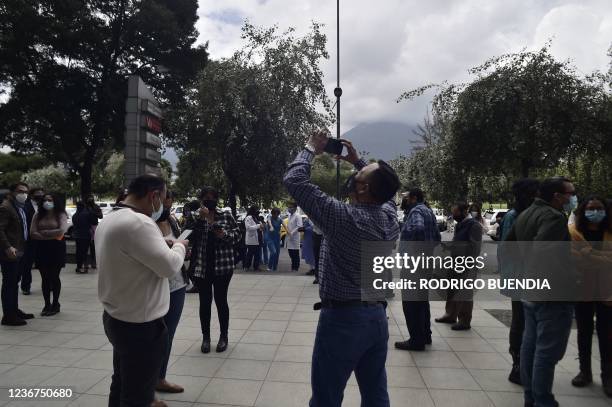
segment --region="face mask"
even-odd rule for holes
[[[153,213],[152,211],[151,217],[155,223],[156,222],[157,222],[161,216],[163,212],[164,208],[160,198],[160,205],[158,210],[155,210],[154,204],[152,202]]]
[[[296,211],[296,209],[294,208],[288,208],[288,212],[291,214],[294,214]]]
[[[210,212],[211,211],[215,210],[217,205],[217,201],[215,200],[203,200],[202,202],[203,206],[207,208]]]
[[[168,220],[168,219],[170,215],[170,208],[164,208],[157,222],[162,222]]]
[[[45,201],[43,204],[43,208],[47,210],[53,210],[54,208],[54,204],[53,202]]]
[[[453,219],[458,223],[462,222],[465,218],[465,216],[463,215],[459,215],[455,216],[454,214]]]
[[[586,210],[585,212],[585,216],[589,222],[594,223],[600,223],[604,220],[606,216],[606,212],[603,210]]]
[[[474,212],[470,212],[470,214],[474,219],[478,218],[478,212],[472,211]]]
[[[19,204],[23,204],[26,202],[27,198],[27,194],[25,193],[20,193],[15,196],[16,200]]]
[[[573,212],[577,207],[578,205],[578,198],[576,195],[572,195],[574,196],[571,196],[569,202],[565,204],[564,205],[564,210],[569,213]]]

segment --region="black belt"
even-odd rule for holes
[[[387,301],[372,301],[350,300],[345,301],[333,300],[324,300],[314,304],[313,308],[315,311],[324,308],[333,308],[337,309],[339,308],[358,307],[360,306],[365,307],[382,305],[385,309],[387,305]]]

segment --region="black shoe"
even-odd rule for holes
[[[211,352],[211,346],[210,339],[204,338],[201,347],[201,352],[206,354]]]
[[[30,289],[22,289],[22,294],[25,295],[30,295],[31,293]]]
[[[313,284],[319,284],[318,278],[317,280],[316,278],[313,282]]]
[[[42,310],[40,315],[43,316],[49,316],[49,313],[51,309],[51,305],[45,305]]]
[[[522,385],[520,373],[520,365],[516,364],[514,364],[508,377],[508,380],[512,383],[519,385]]]
[[[425,349],[425,345],[419,345],[415,344],[409,340],[401,342],[395,342],[395,348],[402,350],[417,351],[424,351]]]
[[[438,318],[435,319],[435,322],[439,323],[454,324],[457,322],[456,319],[450,317],[445,315],[445,316]]]
[[[432,337],[430,336],[428,336],[425,342],[426,345],[431,345],[432,343]]]
[[[228,345],[228,343],[227,336],[223,335],[222,335],[219,340],[217,345],[216,350],[217,353],[221,353],[225,351],[227,349]]]
[[[571,383],[575,387],[585,387],[591,384],[593,380],[592,377],[592,373],[588,371],[581,371],[577,376],[573,378]]]
[[[456,323],[451,326],[451,328],[452,330],[457,331],[470,330],[471,328],[471,326],[467,324],[461,323]]]
[[[194,284],[190,289],[186,290],[186,293],[198,293],[199,291],[198,289]]]
[[[21,310],[18,309],[17,312],[17,316],[22,319],[24,320],[33,319],[34,317],[34,315],[30,313],[26,313]]]
[[[20,318],[16,315],[8,316],[4,315],[0,323],[1,325],[10,326],[22,326],[27,324],[27,322],[21,318]]]
[[[306,274],[306,275],[311,276],[315,274],[315,270],[313,269],[309,270]]]
[[[47,313],[46,316],[52,316],[58,314],[60,311],[60,305],[59,303],[55,303],[53,304],[52,304]]]

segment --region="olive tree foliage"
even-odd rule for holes
[[[242,29],[243,46],[232,57],[210,62],[200,74],[197,90],[191,95],[191,102],[177,118],[188,131],[177,137],[172,144],[177,150],[179,157],[177,188],[185,195],[193,195],[201,185],[213,185],[219,189],[228,206],[235,210],[238,198],[243,207],[255,202],[265,206],[281,198],[285,193],[282,183],[282,177],[289,163],[306,140],[306,135],[313,129],[327,126],[333,122],[333,115],[323,82],[323,74],[319,66],[321,60],[329,58],[326,48],[326,37],[321,31],[321,25],[314,23],[305,35],[299,37],[293,28],[280,33],[278,27],[258,28],[247,22]]]

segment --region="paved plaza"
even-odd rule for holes
[[[229,336],[230,346],[225,353],[200,354],[201,338],[198,315],[198,295],[188,293],[182,320],[175,337],[168,379],[186,387],[185,393],[174,395],[157,395],[171,406],[217,407],[222,406],[306,407],[310,396],[310,362],[318,315],[311,307],[318,299],[318,288],[304,275],[243,273],[235,275],[230,287],[231,318]],[[58,402],[10,401],[3,389],[0,406],[106,406],[112,366],[111,349],[102,328],[102,308],[97,299],[97,274],[75,275],[72,265],[62,273],[63,286],[61,300],[62,312],[54,317],[38,317],[43,305],[38,272],[34,271],[33,293],[29,297],[20,295],[21,308],[38,316],[26,326],[14,328],[0,327],[0,387],[23,386],[70,386],[76,394],[72,400]],[[433,344],[427,352],[406,352],[393,349],[393,343],[408,336],[399,300],[391,301],[388,309],[390,338],[387,365],[388,383],[392,406],[513,407],[522,405],[522,388],[506,381],[511,362],[508,353],[508,328],[486,310],[509,310],[509,302],[500,297],[498,301],[476,302],[471,332],[453,332],[447,325],[433,324]],[[570,381],[578,371],[575,329],[564,359],[557,368],[554,391],[562,406],[611,407],[612,401],[604,397],[601,387],[596,337],[593,345],[595,385],[582,389],[572,387]],[[361,403],[358,388],[353,376],[346,390],[344,406],[357,407]],[[432,303],[432,317],[441,315],[443,303]],[[219,337],[215,314],[212,335],[213,345]]]

